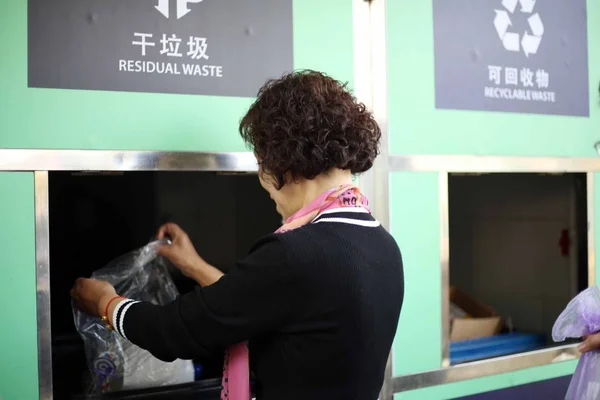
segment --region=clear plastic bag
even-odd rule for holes
[[[107,328],[100,318],[89,316],[73,306],[73,311],[75,326],[84,342],[86,359],[92,378],[92,386],[87,392],[100,393],[178,384],[194,381],[194,367],[191,360],[177,360],[171,363],[160,361],[148,352],[122,338],[119,334]],[[112,284],[120,295],[133,299],[161,305],[168,303],[176,299],[178,292],[168,272],[165,260],[157,255],[157,247],[164,242],[156,241],[116,259],[103,268],[94,272],[92,278],[106,281]]]
[[[580,338],[600,331],[600,288],[593,286],[582,292],[571,301],[557,319],[553,327],[552,335],[555,342],[560,342],[570,338]],[[600,399],[600,352],[590,352],[582,354],[570,384],[565,400],[595,400]]]

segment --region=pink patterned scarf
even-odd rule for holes
[[[368,201],[356,186],[348,184],[329,190],[287,219],[284,224],[275,233],[281,233],[298,228],[311,222],[320,214],[326,210],[347,207],[357,207],[368,208]],[[221,400],[250,400],[250,386],[249,353],[246,341],[229,347],[225,353]]]

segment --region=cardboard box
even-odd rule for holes
[[[450,342],[473,339],[495,335],[499,333],[502,327],[502,321],[493,308],[469,296],[455,287],[450,287],[450,302],[453,303],[468,314],[468,317],[462,318],[454,318],[451,322]]]

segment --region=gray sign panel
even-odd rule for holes
[[[252,97],[266,80],[293,70],[292,0],[28,0],[28,82],[31,87],[173,93]]]
[[[582,116],[589,116],[588,58],[586,0],[433,0],[434,30],[436,107],[446,109],[460,109]]]

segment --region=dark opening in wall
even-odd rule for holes
[[[586,174],[493,173],[489,174],[450,174],[449,179],[449,214],[451,307],[451,341],[450,350],[451,364],[533,350],[554,345],[551,338],[552,327],[557,317],[573,297],[588,286],[588,228]],[[494,318],[502,322],[495,325]]]
[[[188,233],[200,255],[210,263],[226,272],[245,254],[257,239],[274,231],[281,221],[269,196],[260,186],[256,175],[248,174],[233,175],[204,172],[149,172],[103,173],[49,172],[50,263],[52,343],[54,399],[85,398],[84,391],[88,374],[85,362],[83,343],[74,327],[69,291],[77,277],[90,276],[93,271],[103,267],[116,257],[140,247],[152,240],[159,226],[165,222],[176,222]],[[202,360],[203,371],[200,381],[182,386],[116,393],[102,398],[137,399],[219,399],[222,356],[214,360]],[[174,268],[171,274],[181,294],[192,289],[195,284]]]

